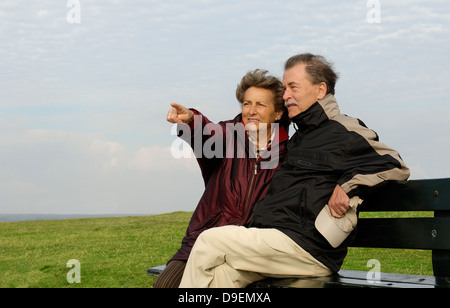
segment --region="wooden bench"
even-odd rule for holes
[[[310,277],[290,279],[268,279],[251,284],[250,288],[286,288],[317,287],[323,288],[350,287],[429,288],[445,288],[450,287],[450,179],[434,179],[432,180],[417,180],[388,182],[372,190],[365,198],[364,203],[359,207],[359,212],[433,212],[435,217],[393,218],[360,218],[358,222],[357,237],[350,247],[381,248],[431,250],[434,276],[410,275],[390,273],[382,273],[374,280],[370,279],[370,272],[342,270],[337,274],[326,277]],[[148,275],[157,275],[163,270],[164,266],[148,269]]]

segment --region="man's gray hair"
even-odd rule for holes
[[[309,53],[302,54],[296,55],[287,60],[285,66],[285,70],[289,69],[300,63],[306,64],[306,71],[311,77],[310,81],[314,84],[319,84],[323,82],[327,85],[327,94],[335,94],[335,86],[337,81],[339,77],[337,73],[333,70],[333,65],[322,56]]]

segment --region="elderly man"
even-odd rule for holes
[[[336,249],[315,227],[316,218],[328,203],[330,215],[339,218],[343,217],[349,209],[349,199],[361,194],[365,187],[373,187],[387,180],[406,180],[409,176],[409,170],[396,151],[379,142],[377,134],[358,120],[341,114],[334,95],[337,75],[324,57],[310,54],[301,54],[290,58],[286,63],[283,79],[285,90],[284,99],[296,131],[288,146],[288,155],[283,165],[274,175],[266,198],[256,204],[251,224],[247,227],[230,226],[211,229],[203,233],[198,239],[189,258],[180,287],[244,287],[253,282],[270,277],[326,276],[339,270],[347,253],[347,248],[354,234],[350,236]]]

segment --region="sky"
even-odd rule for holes
[[[446,0],[356,0],[342,1],[320,0],[253,1],[183,0],[34,0],[1,0],[0,5],[0,213],[89,214],[155,214],[194,210],[205,188],[195,158],[174,158],[171,149],[177,140],[172,125],[165,120],[171,102],[198,109],[214,122],[234,118],[241,110],[235,96],[236,87],[245,72],[260,68],[282,79],[284,62],[292,55],[307,52],[323,55],[332,62],[340,77],[335,91],[342,113],[359,118],[379,134],[381,141],[398,150],[411,171],[411,179],[450,178],[450,164],[447,159],[450,148],[450,100],[448,96],[450,73],[450,2]]]

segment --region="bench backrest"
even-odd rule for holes
[[[433,268],[435,276],[450,276],[450,179],[436,179],[434,180],[417,180],[388,182],[375,189],[365,197],[364,203],[359,208],[359,212],[414,212],[419,211],[434,212],[434,217],[396,218],[359,218],[356,241],[350,246],[357,247],[415,249],[432,250],[432,256]]]

